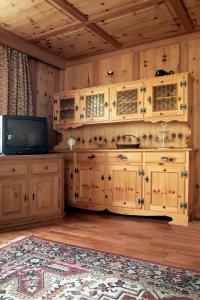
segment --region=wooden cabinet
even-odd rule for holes
[[[142,83],[137,83],[118,85],[114,87],[110,88],[110,99],[111,115],[110,120],[115,121],[132,120],[139,119],[143,119],[144,97],[145,94],[144,83],[140,82]]]
[[[48,176],[43,176],[33,177],[31,181],[32,185],[32,189],[30,205],[30,215],[33,216],[45,216],[55,214],[53,215],[58,214],[60,205],[59,192],[59,177],[56,175],[52,175]]]
[[[186,191],[185,187],[186,183],[186,177],[182,175],[185,174],[185,166],[180,164],[158,166],[153,164],[145,167],[144,190],[145,208],[154,211],[162,211],[168,213],[178,213],[183,214],[187,212],[187,208],[186,195],[185,196]]]
[[[0,228],[14,228],[18,226],[26,225],[36,223],[48,222],[55,219],[62,218],[64,210],[63,195],[64,186],[63,183],[64,178],[63,170],[64,172],[63,159],[61,156],[54,154],[46,154],[42,155],[36,155],[2,156],[0,159]]]
[[[186,75],[181,75],[160,77],[150,80],[146,81],[146,88],[145,111],[145,119],[149,120],[160,121],[178,120],[187,121],[188,119],[189,102],[188,87],[190,81],[189,74],[184,74]]]
[[[192,176],[190,173],[192,161],[193,153],[188,150],[161,150],[163,151],[153,150],[129,150],[124,152],[119,150],[111,151],[77,151],[74,167],[71,185],[74,197],[67,196],[67,204],[76,207],[94,210],[107,210],[123,214],[153,216],[167,216],[172,218],[172,224],[178,224],[187,225],[191,213],[193,188],[189,186]],[[67,181],[70,182],[69,178],[70,170],[66,171],[68,177]],[[88,160],[88,156],[93,158]],[[65,165],[69,168],[69,163]]]
[[[54,95],[53,117],[54,124],[54,128],[56,128],[60,126],[62,127],[75,125],[78,121],[78,109],[79,93],[75,91],[70,91],[68,92],[64,92],[57,94]]]
[[[97,88],[87,89],[80,91],[79,100],[79,122],[82,123],[93,123],[107,121],[109,120],[109,90],[106,86],[102,88]]]
[[[191,111],[190,107],[191,105],[193,79],[189,73],[181,73],[177,74],[146,79],[133,82],[127,82],[100,87],[94,87],[72,91],[62,92],[55,95],[54,108],[54,122],[55,128],[63,128],[81,126],[85,124],[107,122],[119,122],[143,120],[149,122],[157,122],[162,121],[167,122],[175,120],[189,122]]]
[[[25,218],[27,215],[28,193],[28,183],[27,179],[21,178],[13,178],[9,179],[1,179],[0,182],[0,221],[4,221],[22,218]]]
[[[76,195],[75,195],[77,204],[78,203],[88,203],[100,205],[100,204],[104,204],[105,192],[105,165],[91,164],[80,164],[82,165],[77,165],[76,182]]]
[[[133,208],[137,208],[142,209],[142,183],[140,174],[141,166],[128,166],[125,164],[123,165],[109,165],[107,170],[108,176],[108,191],[107,189],[108,195],[109,205],[114,206]]]

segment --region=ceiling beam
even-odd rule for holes
[[[187,8],[186,8],[184,3],[183,0],[167,0],[166,3],[168,2],[171,6],[175,12],[178,17],[179,20],[185,31],[189,33],[194,31],[194,27],[191,19],[188,13]]]
[[[60,11],[68,16],[71,15],[79,21],[80,22],[85,24],[81,25],[81,27],[87,26],[86,27],[88,28],[93,32],[104,40],[112,45],[116,48],[120,48],[121,46],[121,44],[119,42],[106,32],[97,25],[92,22],[93,23],[88,24],[88,17],[82,13],[82,12],[75,8],[72,4],[65,0],[44,0],[47,2],[51,5],[58,9]],[[54,35],[56,35],[55,33],[54,31]],[[62,32],[65,33],[65,31]]]
[[[0,29],[0,44],[17,50],[21,52],[25,53],[30,56],[40,60],[51,65],[61,69],[65,69],[65,67],[67,60],[54,54],[47,51],[29,42],[28,42],[12,33],[9,32],[3,29]]]
[[[74,21],[73,24],[62,26],[54,29],[48,32],[47,32],[40,34],[33,38],[29,39],[34,42],[38,42],[43,39],[46,39],[52,37],[56,35],[60,35],[69,33],[73,31],[78,30],[92,23],[96,23],[101,21],[104,20],[104,21],[117,17],[119,17],[130,14],[147,9],[150,9],[161,2],[160,0],[143,0],[143,2],[140,1],[142,0],[136,0],[126,4],[124,4],[117,7],[111,8],[110,10],[95,14],[89,17],[89,18],[84,16],[85,20],[83,21]],[[66,14],[66,10],[64,10],[64,6],[63,2],[58,8],[58,3],[53,0],[46,0],[46,3],[47,2],[56,8],[63,13]],[[72,11],[71,6],[70,4],[70,9],[68,10]],[[68,11],[66,15],[69,15]],[[66,7],[66,2],[65,4],[65,9]],[[62,4],[62,9],[61,7]]]

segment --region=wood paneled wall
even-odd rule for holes
[[[62,71],[54,67],[39,61],[31,58],[29,60],[31,79],[32,91],[34,116],[40,116],[48,118],[48,129],[49,133],[48,137],[49,141],[49,148],[51,148],[55,145],[56,141],[56,133],[53,129],[53,95],[55,92],[63,90],[63,86]]]
[[[88,59],[72,62],[70,66],[65,70],[64,77],[64,89],[66,90],[121,82],[129,80],[135,80],[144,78],[153,77],[158,69],[172,70],[175,72],[190,72],[194,78],[193,110],[194,112],[193,117],[192,132],[193,146],[197,151],[195,166],[195,217],[200,219],[200,133],[200,126],[199,122],[200,110],[200,90],[199,86],[200,74],[200,34],[194,35],[192,34],[181,37],[174,38],[140,46],[121,51],[89,58]],[[107,70],[114,70],[114,76],[107,76]],[[103,126],[105,131],[109,130],[108,125]],[[66,139],[67,134],[64,134],[64,141]],[[132,127],[134,133],[135,126]]]

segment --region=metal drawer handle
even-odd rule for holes
[[[119,156],[119,160],[120,159],[124,161],[127,161],[128,159],[128,157],[124,155],[120,154]]]
[[[86,157],[89,159],[94,159],[95,157],[94,153],[93,155]]]
[[[171,157],[166,156],[162,156],[160,159],[162,160],[160,161],[173,161],[173,158]]]

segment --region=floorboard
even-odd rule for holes
[[[32,228],[24,230],[0,233],[0,243],[4,243],[19,236],[32,234],[38,237],[94,249],[123,255],[169,265],[182,267],[188,269],[200,271],[200,222],[190,223],[188,227],[169,225],[167,221],[144,218],[140,218],[129,216],[116,215],[107,213],[102,213],[79,211],[73,210],[68,212],[64,220],[52,225]]]

